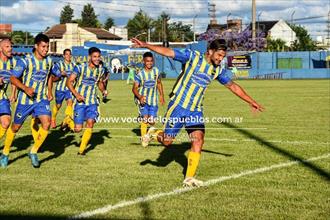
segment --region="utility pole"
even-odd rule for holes
[[[328,13],[327,29],[327,46],[329,50],[330,47],[330,9]]]
[[[216,4],[212,3],[211,5],[210,3],[208,4],[209,8],[208,8],[210,20],[210,24],[217,24],[216,15],[216,10],[215,8]]]
[[[293,11],[291,15],[291,24],[293,27],[293,17],[295,13],[295,11]],[[293,46],[293,30],[291,30],[291,46]]]
[[[255,44],[256,34],[256,0],[252,0],[252,37],[253,47],[255,50],[256,42]]]
[[[196,39],[196,34],[195,31],[196,33],[195,26],[195,20],[198,15],[196,14],[193,18],[193,40],[195,43]]]

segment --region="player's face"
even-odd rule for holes
[[[101,56],[99,52],[95,52],[90,55],[90,59],[91,63],[95,66],[98,66],[99,65],[101,60]]]
[[[5,41],[1,41],[0,44],[0,51],[3,56],[10,57],[12,56],[12,43],[8,40],[3,40]]]
[[[224,58],[226,55],[226,51],[222,50],[209,50],[210,59],[212,63],[214,66],[218,66]]]
[[[39,43],[35,45],[36,52],[39,56],[44,57],[46,57],[49,49],[49,42],[47,42],[47,43],[42,41],[40,42]]]
[[[64,55],[63,55],[66,62],[71,62],[71,58],[72,56],[70,51],[65,51]]]
[[[146,57],[143,59],[145,68],[149,70],[150,69],[152,69],[154,62],[152,57]]]

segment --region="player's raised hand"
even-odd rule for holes
[[[34,88],[30,87],[26,87],[24,90],[24,91],[28,96],[32,98],[33,97],[35,93]]]
[[[136,38],[132,38],[131,41],[133,43],[132,47],[135,48],[141,48],[146,47],[146,43],[141,41]]]

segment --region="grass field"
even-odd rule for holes
[[[265,112],[256,116],[252,115],[249,107],[226,89],[215,82],[209,87],[204,101],[205,117],[229,118],[233,120],[220,123],[207,123],[205,146],[197,176],[202,181],[215,180],[219,183],[209,182],[208,186],[185,192],[181,191],[181,186],[189,145],[183,134],[169,150],[153,142],[147,149],[140,146],[138,134],[139,124],[129,123],[102,123],[96,124],[86,157],[76,156],[81,134],[63,134],[58,130],[52,130],[41,149],[39,157],[42,163],[39,169],[33,169],[26,154],[32,143],[29,127],[29,119],[14,141],[10,156],[10,163],[7,169],[0,169],[1,186],[0,191],[0,219],[17,218],[67,218],[110,205],[116,206],[104,208],[105,213],[96,212],[91,218],[96,219],[329,219],[330,209],[330,147],[330,80],[286,80],[281,81],[237,81],[246,91],[266,108]],[[132,99],[131,88],[122,81],[109,82],[111,102],[101,105],[102,117],[120,117],[137,116],[137,110]],[[169,93],[174,81],[165,79],[164,84],[165,94]],[[160,107],[159,114],[163,115],[167,107]],[[58,118],[58,124],[63,114],[63,108]],[[313,161],[304,160],[324,156]],[[286,164],[291,161],[298,161],[299,163]]]

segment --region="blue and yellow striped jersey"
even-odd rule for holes
[[[7,99],[8,99],[6,92],[9,84],[10,82],[10,77],[14,68],[16,65],[17,60],[13,57],[11,58],[9,58],[5,63],[1,58],[0,61],[0,79],[1,77],[3,81],[3,85],[1,86],[0,87],[0,100]]]
[[[159,76],[159,72],[158,68],[154,67],[149,71],[147,71],[144,69],[137,74],[134,75],[134,81],[139,84],[139,91],[138,89],[139,94],[146,97],[146,104],[153,106],[157,106],[158,104],[158,97],[157,82],[160,78]]]
[[[75,66],[73,62],[67,63],[63,60],[62,60],[57,63],[54,64],[54,68],[58,69],[60,72],[61,74],[64,70],[66,72],[67,76],[61,76],[60,80],[56,82],[56,87],[54,88],[58,91],[66,91],[69,89],[66,87],[67,77],[69,77],[73,71],[74,66]]]
[[[171,93],[170,98],[175,104],[179,105],[185,109],[192,111],[202,111],[202,103],[207,86],[211,83],[212,80],[216,79],[222,84],[226,84],[230,82],[231,78],[229,72],[223,66],[219,66],[215,67],[211,64],[208,63],[204,55],[197,51],[193,51],[188,49],[178,50],[180,49],[174,49],[175,56],[174,60],[180,61],[184,66],[183,71],[178,78],[175,84]]]
[[[80,103],[75,100],[77,99],[74,100],[75,104],[80,105],[84,104],[87,105],[99,104],[97,97],[97,89],[99,80],[102,80],[104,76],[104,70],[102,66],[96,67],[93,69],[90,68],[88,62],[84,62],[86,63],[79,64],[74,67],[73,74],[77,74],[75,89],[76,87],[77,92],[85,98],[85,102],[84,103]]]
[[[13,75],[17,78],[22,78],[22,82],[25,86],[29,87],[34,88],[35,94],[31,99],[24,91],[20,90],[18,96],[18,103],[24,105],[30,105],[36,103],[38,103],[43,100],[47,100],[48,85],[47,84],[49,73],[51,73],[60,78],[60,73],[52,70],[52,60],[49,56],[41,60],[37,59],[34,54],[32,56],[17,60],[16,66],[13,71]]]

